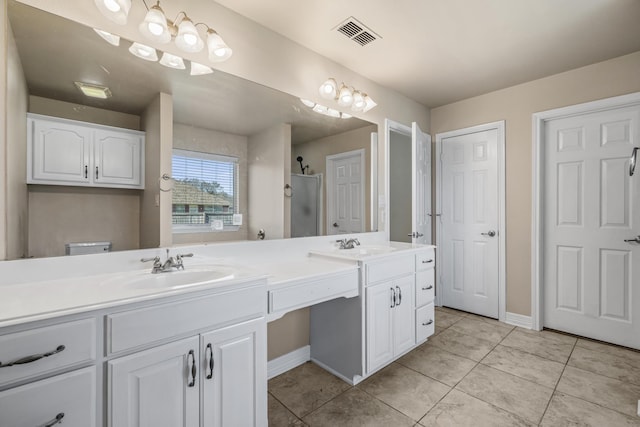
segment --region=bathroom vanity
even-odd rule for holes
[[[171,425],[204,426],[267,425],[267,376],[266,323],[298,308],[311,306],[311,359],[354,384],[424,341],[433,331],[433,291],[427,288],[435,254],[432,247],[384,242],[381,233],[367,233],[360,238],[364,244],[351,252],[336,249],[330,236],[279,241],[247,242],[173,248],[172,253],[193,252],[195,256],[184,261],[185,270],[154,274],[139,259],[164,255],[161,249],[7,262],[0,263],[0,287],[4,296],[0,303],[0,426],[31,426],[35,425],[104,426]]]

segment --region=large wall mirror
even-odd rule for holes
[[[214,209],[187,198],[173,201],[171,214],[175,217],[172,239],[175,244],[256,239],[261,229],[268,238],[322,235],[375,229],[372,219],[371,185],[377,181],[371,165],[372,134],[377,133],[377,125],[355,118],[340,118],[318,113],[295,97],[222,72],[195,76],[190,75],[188,62],[186,70],[178,70],[134,57],[128,51],[131,42],[121,39],[119,47],[108,44],[93,29],[15,1],[9,0],[8,15],[15,44],[14,61],[18,57],[26,88],[26,112],[134,129],[143,130],[143,119],[150,105],[161,93],[171,95],[173,149],[208,153],[222,159],[234,159],[238,166],[235,187],[220,191],[234,200],[238,223],[220,227]],[[111,240],[114,250],[138,249],[145,246],[139,232],[147,225],[141,206],[142,191],[37,185],[24,185],[28,200],[24,256],[36,257],[64,255],[64,243]],[[113,95],[107,99],[87,98],[79,92],[74,81],[107,85]],[[158,187],[169,192],[187,184],[183,175],[166,180],[155,176],[144,191]],[[190,221],[198,225],[199,218],[205,218],[198,228],[184,227]],[[357,188],[345,196],[343,188]],[[14,108],[9,98],[8,110]]]

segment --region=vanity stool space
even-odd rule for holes
[[[311,358],[314,362],[352,384],[356,384],[425,341],[434,333],[435,322],[434,311],[434,280],[435,248],[431,246],[392,243],[389,253],[355,257],[360,266],[360,296],[356,298],[330,301],[311,307]]]
[[[0,328],[0,426],[15,427],[49,426],[90,427],[100,426],[123,427],[162,425],[198,427],[239,426],[267,426],[266,309],[266,279],[247,279],[240,282],[165,296],[161,295],[134,303],[113,303],[107,308],[8,326]]]

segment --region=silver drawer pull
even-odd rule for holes
[[[192,361],[190,372],[191,376],[191,380],[188,382],[187,386],[189,387],[193,387],[195,386],[197,371],[194,350],[190,350],[187,356],[187,363],[190,357]]]
[[[57,424],[61,424],[63,419],[65,415],[64,413],[58,413],[55,418],[42,426],[45,427],[51,427]]]
[[[422,263],[425,264],[432,263],[433,261],[433,259],[428,259],[430,260],[422,260]]]
[[[425,291],[433,289],[433,285],[431,285],[427,287],[423,287],[421,288],[424,292]]]
[[[52,356],[65,350],[65,345],[60,345],[54,350],[49,352],[33,355],[27,356],[4,364],[0,361],[0,368],[10,367],[11,366],[31,363],[46,357]]]
[[[421,324],[424,326],[428,326],[432,324],[433,323],[433,319],[430,319],[428,322],[424,323]]]

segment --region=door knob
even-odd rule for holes
[[[424,236],[424,234],[417,232],[412,232],[407,235],[408,237],[417,238]]]
[[[489,232],[485,233],[481,233],[481,235],[484,235],[489,237],[493,237],[497,234],[496,233],[494,230],[490,230]]]
[[[331,225],[336,228],[340,226],[337,224],[339,223],[335,222]]]
[[[638,236],[632,239],[624,239],[624,242],[629,243],[639,243],[640,245],[640,235],[638,235]]]

